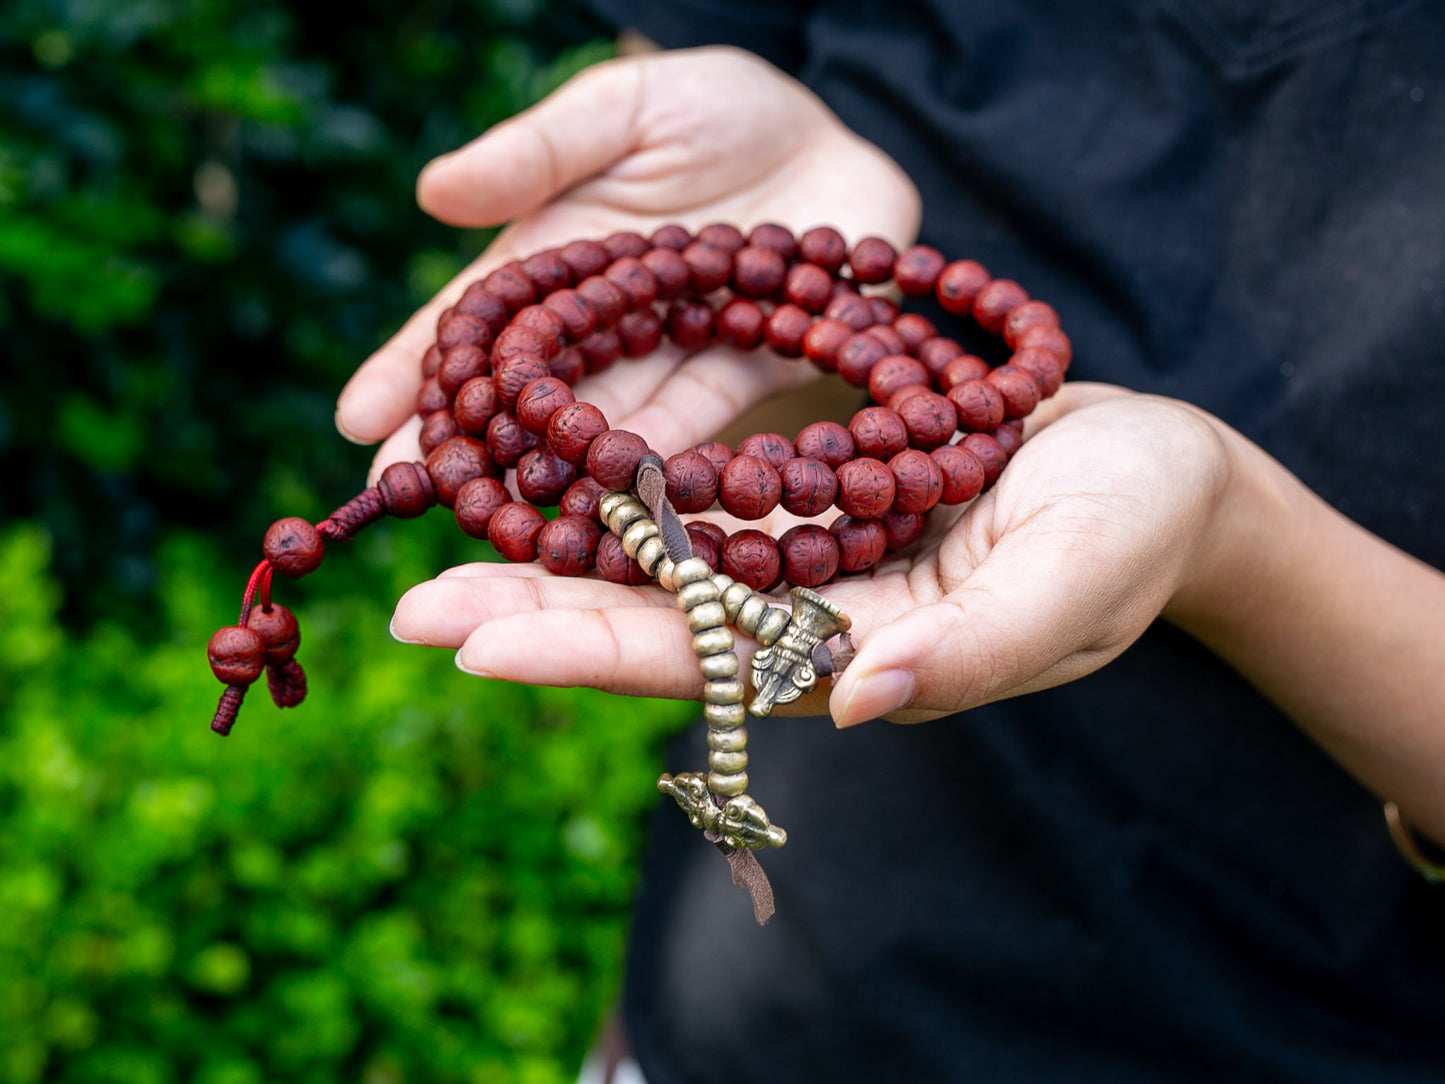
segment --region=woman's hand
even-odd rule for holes
[[[437,317],[472,282],[496,266],[544,248],[625,229],[647,233],[664,222],[679,221],[693,228],[718,220],[747,227],[769,220],[797,229],[828,223],[852,239],[873,233],[901,245],[912,240],[920,207],[913,185],[889,158],[848,131],[807,89],[754,56],[728,48],[711,48],[640,56],[602,63],[582,73],[537,106],[499,125],[472,143],[429,164],[418,182],[418,200],[425,211],[446,222],[471,228],[511,222],[482,256],[419,312],[357,372],[340,396],[336,422],[344,434],[362,443],[386,439],[374,470],[401,458],[418,458],[415,400],[421,383],[419,360],[434,337]],[[578,384],[578,397],[601,408],[612,426],[638,432],[665,455],[712,436],[751,404],[817,376],[811,365],[776,363],[718,348],[688,357],[666,346],[649,358],[618,366]]]

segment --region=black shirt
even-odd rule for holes
[[[1445,1081],[1445,888],[1426,885],[1393,853],[1377,802],[1236,675],[1187,637],[1160,622],[1113,664],[1082,681],[919,727],[872,724],[839,734],[825,721],[769,721],[750,728],[752,790],[791,835],[787,847],[764,854],[779,914],[760,930],[722,863],[672,807],[658,816],[630,951],[625,1002],[628,1031],[649,1081]],[[1411,0],[1094,0],[1090,2],[599,0],[614,20],[668,46],[738,43],[790,70],[909,172],[925,200],[922,238],[954,258],[970,256],[1056,306],[1075,346],[1071,377],[1105,380],[1193,402],[1237,427],[1355,521],[1437,567],[1445,567],[1445,423],[1445,7]],[[700,733],[673,760],[679,770],[705,761]]]

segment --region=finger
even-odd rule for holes
[[[639,62],[623,60],[598,64],[584,71],[534,107],[502,123],[460,149],[435,159],[423,170],[418,183],[418,202],[428,213],[445,222],[464,227],[492,226],[533,212],[575,184],[606,169],[635,149],[638,138],[634,123],[641,93]]]
[[[375,485],[384,470],[393,463],[424,461],[426,457],[422,454],[419,441],[423,421],[413,413],[405,422],[382,443],[369,469],[368,476],[368,485]]]
[[[392,634],[403,642],[458,648],[478,626],[516,615],[556,609],[566,610],[637,607],[671,607],[671,599],[660,591],[625,587],[599,580],[554,576],[534,566],[517,566],[499,563],[470,565],[412,588],[398,601],[392,621]],[[544,641],[548,654],[561,647]]]

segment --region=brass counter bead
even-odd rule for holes
[[[770,646],[787,630],[791,617],[788,612],[774,607],[769,607],[767,612],[758,623],[754,635],[758,642],[765,647]]]
[[[733,582],[723,589],[721,598],[730,622],[736,622],[740,610],[743,605],[753,594],[752,590],[744,584]]]
[[[656,529],[654,524],[654,533],[641,542],[634,557],[638,563],[649,576],[655,577],[667,558],[665,545],[656,533]]]
[[[709,749],[721,752],[741,752],[746,748],[748,737],[746,727],[739,725],[738,726],[709,728],[706,737]],[[721,709],[732,705],[708,705]]]
[[[750,592],[749,596],[740,606],[734,619],[734,623],[739,630],[750,636],[754,635],[758,627],[759,622],[764,618],[769,608],[766,602],[761,596]]]
[[[714,772],[726,774],[738,774],[746,771],[748,760],[746,752],[711,751],[708,756],[708,765],[710,772]]]
[[[724,573],[717,572],[712,574],[709,578],[718,588],[720,592],[724,592],[735,583],[734,579]]]
[[[614,512],[629,502],[639,503],[636,499],[626,492],[609,491],[600,498],[598,505],[600,518],[609,524]]]
[[[705,579],[700,581],[688,583],[679,588],[677,595],[677,604],[679,609],[688,612],[705,603],[717,601],[720,597],[720,593],[716,586],[709,580]],[[676,571],[673,578],[677,578]]]
[[[704,702],[710,704],[741,704],[745,694],[744,682],[740,679],[735,677],[710,680],[705,683],[703,695]]]
[[[692,647],[695,654],[701,658],[732,651],[734,644],[734,639],[731,631],[726,626],[712,628],[694,635],[692,641]]]
[[[669,557],[658,564],[654,573],[653,573],[658,583],[664,590],[675,593],[677,586],[675,578],[676,564]]]
[[[710,656],[700,659],[700,668],[703,678],[707,680],[734,676],[740,671],[740,664],[735,651],[722,654]]]
[[[712,574],[711,567],[700,557],[691,557],[678,564],[674,576],[676,582],[679,588],[696,583],[706,582]]]
[[[656,537],[659,532],[657,525],[649,519],[643,518],[631,524],[623,533],[621,537],[624,550],[629,556],[635,558],[638,547],[649,538]]]
[[[722,626],[726,624],[725,612],[720,602],[714,601],[699,605],[688,612],[689,629],[694,633],[702,631],[707,628]]]
[[[709,771],[707,775],[707,781],[708,789],[715,795],[730,797],[743,794],[747,789],[749,781],[747,772],[725,773]]]

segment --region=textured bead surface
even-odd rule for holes
[[[835,472],[826,464],[814,459],[795,457],[784,462],[779,471],[782,488],[781,506],[792,514],[806,518],[820,515],[832,505],[837,495],[838,486]]]
[[[729,536],[722,546],[720,556],[721,571],[756,591],[767,590],[777,581],[781,568],[780,558],[776,541],[762,531],[746,529]]]
[[[435,492],[429,475],[424,464],[412,462],[398,462],[389,465],[383,472],[377,484],[389,514],[401,518],[413,518],[421,514],[436,503]]]
[[[229,685],[248,685],[259,677],[265,667],[266,646],[261,634],[252,628],[237,626],[226,626],[217,630],[210,639],[207,651],[209,663],[214,674],[221,683]]]
[[[464,483],[458,490],[454,501],[453,510],[458,525],[468,536],[483,540],[488,539],[488,526],[494,513],[512,499],[504,485],[494,478],[477,478]]]
[[[585,460],[586,471],[602,485],[613,490],[628,490],[632,485],[639,462],[648,449],[646,442],[640,435],[627,431],[613,429],[601,434],[591,442]]]
[[[839,543],[839,566],[842,571],[852,573],[860,572],[872,567],[883,557],[886,551],[886,532],[881,522],[876,519],[861,520],[845,514],[832,522],[829,529]]]
[[[744,520],[758,519],[772,511],[780,502],[782,491],[781,480],[775,468],[765,461],[754,456],[737,455],[729,462],[720,475],[719,499],[724,509],[730,514]]]
[[[710,460],[700,452],[688,450],[669,457],[664,464],[667,496],[678,513],[683,514],[697,513],[708,509],[717,499],[719,487],[718,475]]]
[[[837,540],[827,529],[814,524],[804,524],[792,528],[783,534],[778,543],[782,564],[782,573],[785,580],[797,586],[816,587],[828,583],[836,576],[839,569],[840,552]]]
[[[591,570],[602,533],[601,525],[595,520],[578,516],[561,515],[543,525],[536,538],[537,560],[553,574],[567,576],[580,576]]]
[[[475,478],[493,476],[496,472],[489,453],[487,444],[473,437],[458,435],[440,445],[429,454],[426,461],[426,468],[434,487],[437,503],[449,508],[453,506],[458,491],[464,483]]]
[[[837,472],[839,491],[837,499],[837,506],[848,515],[862,519],[878,518],[892,505],[895,493],[895,481],[885,462],[864,456],[842,466]]]
[[[267,530],[263,540],[263,554],[271,563],[276,573],[292,579],[304,576],[318,567],[324,556],[324,541],[314,526],[303,518],[288,517],[277,521]]]
[[[488,539],[500,555],[511,561],[525,563],[536,559],[536,540],[546,522],[541,512],[525,502],[513,501],[506,504],[492,514],[488,526]]]

